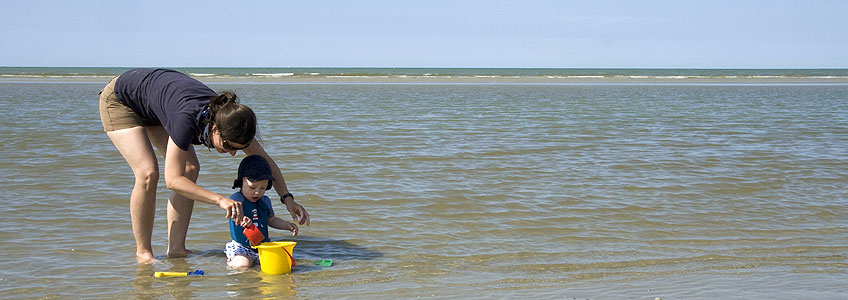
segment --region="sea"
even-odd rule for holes
[[[246,80],[268,78],[276,79],[297,78],[317,80],[326,78],[338,80],[356,78],[377,79],[384,78],[446,78],[456,80],[464,78],[502,78],[538,80],[547,79],[667,79],[779,79],[833,79],[843,81],[848,80],[848,69],[646,69],[624,68],[617,69],[601,68],[381,68],[297,68],[293,67],[281,68],[191,67],[173,68],[199,79],[218,78]],[[0,67],[0,79],[19,78],[59,78],[65,80],[70,78],[111,77],[130,69],[130,67]]]
[[[245,271],[228,270],[223,250],[230,238],[225,213],[214,205],[196,202],[187,240],[192,256],[168,259],[165,209],[169,192],[160,179],[153,237],[156,265],[137,265],[128,202],[133,182],[132,172],[104,132],[98,116],[98,93],[108,80],[131,67],[92,68],[88,67],[0,67],[0,131],[5,150],[0,161],[0,299],[15,299],[631,299],[848,299],[848,69],[512,69],[462,68],[177,68],[219,91],[231,90],[258,115],[260,143],[280,166],[290,190],[311,215],[311,226],[301,226],[298,237],[273,228],[269,236],[276,241],[296,241],[292,273],[268,276],[257,266]],[[233,156],[197,148],[201,169],[199,186],[229,196],[243,152]],[[184,272],[204,269],[204,276],[155,278],[156,271]],[[286,217],[285,208],[273,197],[277,214]],[[332,267],[314,264],[322,259],[333,259]]]

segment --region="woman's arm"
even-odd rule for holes
[[[185,176],[186,163],[190,152],[180,149],[169,137],[165,158],[165,165],[164,169],[166,185],[168,189],[172,190],[190,199],[216,205],[228,212],[226,216],[238,222],[242,222],[243,212],[241,203],[202,188]]]
[[[278,166],[272,158],[266,153],[264,149],[255,138],[254,138],[248,147],[243,150],[246,155],[259,155],[266,159],[270,166],[274,178],[273,185],[276,192],[281,197],[289,192],[282,174]],[[309,214],[304,207],[296,203],[292,197],[286,197],[285,199],[281,199],[295,221],[302,225],[306,224],[308,226],[310,222]]]

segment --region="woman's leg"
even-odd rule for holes
[[[167,255],[170,257],[184,257],[190,253],[186,246],[185,242],[190,221],[193,210],[194,201],[171,191],[169,194],[169,199],[167,207],[168,233],[168,250]],[[166,149],[169,137],[161,126],[156,126],[152,127],[146,127],[150,139],[161,154],[167,153]],[[199,173],[200,166],[193,146],[189,146],[189,158],[185,167],[185,176],[196,183]]]
[[[107,132],[109,138],[119,151],[131,168],[135,177],[135,181],[130,198],[130,212],[132,223],[133,234],[135,238],[137,249],[137,259],[139,263],[155,263],[151,242],[155,212],[155,199],[159,173],[158,163],[144,127],[138,126],[136,127]]]

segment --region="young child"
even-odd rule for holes
[[[244,217],[241,224],[237,224],[230,218],[229,225],[232,241],[227,243],[225,251],[229,268],[246,268],[251,266],[259,259],[257,250],[252,248],[249,240],[243,233],[244,228],[254,223],[266,238],[262,242],[269,242],[268,227],[291,231],[293,236],[297,235],[299,229],[296,225],[275,216],[269,197],[264,195],[266,191],[272,187],[273,178],[270,167],[266,160],[258,155],[251,155],[244,158],[239,165],[238,177],[234,182],[233,188],[240,188],[239,192],[232,194],[230,198],[243,204]]]

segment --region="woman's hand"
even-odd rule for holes
[[[221,197],[218,203],[219,207],[223,209],[227,212],[226,217],[231,219],[235,222],[241,222],[243,217],[244,217],[243,212],[242,203],[228,198]]]
[[[290,213],[293,219],[294,220],[301,225],[305,224],[309,227],[310,221],[309,214],[303,206],[295,202],[294,199],[288,201],[284,201],[287,209]]]

